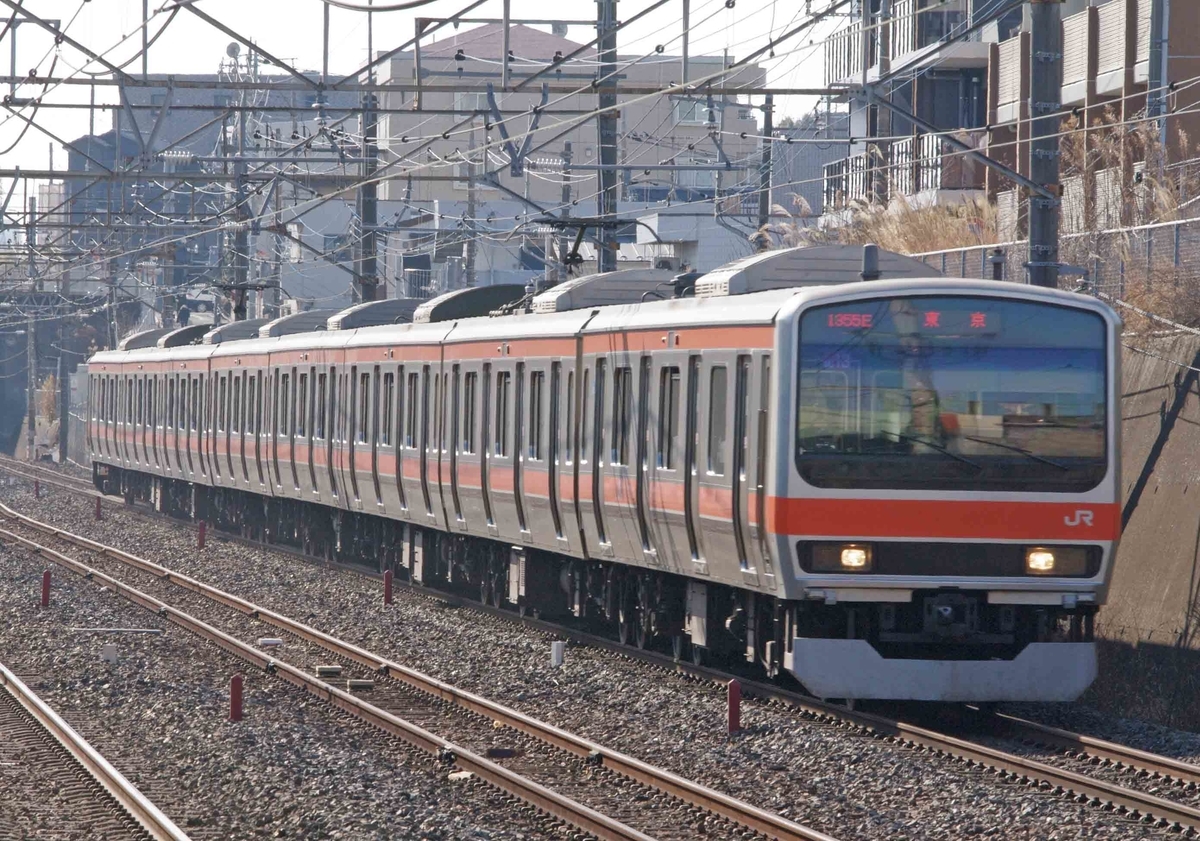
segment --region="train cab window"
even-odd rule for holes
[[[665,469],[674,470],[677,466],[677,461],[681,380],[680,368],[675,366],[662,368],[660,379],[659,410],[659,433],[657,459],[658,466]]]
[[[395,374],[386,372],[383,377],[381,403],[382,415],[380,429],[380,443],[384,446],[392,446],[393,419],[395,395]]]
[[[326,391],[327,375],[323,373],[318,375],[315,394],[316,408],[313,416],[314,432],[314,438],[324,440],[326,436]]]
[[[405,438],[405,446],[409,448],[416,448],[417,422],[419,411],[419,373],[409,373],[408,379],[406,403]]]
[[[298,375],[297,388],[297,399],[295,429],[296,436],[302,438],[307,437],[308,387],[309,376],[306,372]]]
[[[530,421],[528,451],[528,457],[532,460],[542,460],[544,456],[543,452],[544,420],[544,388],[545,373],[541,371],[530,372],[529,403],[529,415]]]
[[[509,391],[511,374],[507,372],[497,372],[496,379],[495,429],[494,453],[498,456],[504,457],[508,455],[509,422]]]
[[[632,398],[632,372],[630,366],[614,367],[613,378],[613,404],[611,450],[611,463],[621,465],[629,464],[630,417]]]
[[[708,472],[713,475],[724,475],[726,470],[725,457],[725,448],[727,437],[726,411],[728,398],[727,389],[727,370],[725,366],[713,366],[710,375],[708,433]]]
[[[475,454],[476,405],[477,372],[466,372],[463,379],[461,451],[466,454]]]
[[[356,439],[358,443],[366,443],[370,432],[370,418],[369,414],[370,406],[370,373],[360,374],[359,384],[357,430]]]

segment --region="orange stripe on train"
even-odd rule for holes
[[[1121,529],[1121,513],[1119,504],[1076,502],[1062,503],[954,500],[815,499],[770,497],[767,504],[767,527],[770,532],[783,535],[826,535],[853,538],[913,538],[1006,539],[1040,541],[1105,541],[1118,539]]]

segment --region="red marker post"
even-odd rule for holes
[[[741,688],[739,681],[735,679],[728,682],[728,732],[731,734],[738,732],[741,728],[740,718]]]
[[[389,569],[384,572],[383,580],[384,582],[384,604],[388,605],[392,604],[393,598],[393,571]]]
[[[43,572],[41,595],[41,607],[46,609],[49,605],[51,581],[51,571],[48,569]]]
[[[243,676],[240,674],[234,674],[230,681],[230,721],[237,722],[242,720],[243,694]]]
[[[102,500],[100,496],[96,496],[94,517],[96,521],[102,520]]]
[[[40,499],[40,481],[35,478],[34,485],[34,493],[35,499]]]
[[[198,549],[204,549],[205,545],[206,531],[206,523],[204,520],[200,520],[198,526]]]

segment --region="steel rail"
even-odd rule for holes
[[[642,761],[583,738],[532,717],[436,679],[204,583],[118,549],[54,527],[0,504],[0,514],[48,535],[141,570],[298,637],[346,659],[407,684],[427,694],[498,722],[577,756],[586,757],[622,775],[779,841],[835,841],[832,837]],[[10,536],[37,552],[63,557],[54,551],[1,529],[0,538]],[[240,646],[245,645],[206,625],[204,630],[188,628],[208,637],[211,631]],[[271,659],[246,646],[261,667]],[[169,617],[179,612],[153,599],[160,614],[166,609]],[[305,681],[328,686],[324,683],[296,670]],[[557,815],[577,826],[581,824],[563,815]],[[460,748],[446,745],[457,754]]]
[[[0,685],[77,763],[151,836],[162,841],[189,841],[189,837],[47,704],[4,665],[0,663]]]
[[[1166,821],[1200,830],[1200,810],[1083,775],[877,714],[851,710],[788,689],[708,667],[681,662],[657,652],[632,648],[607,638],[543,620],[526,617],[450,593],[414,586],[397,578],[393,586],[570,639],[575,642],[603,649],[721,685],[736,677],[742,685],[743,694],[781,703],[807,714],[840,721],[903,742],[940,751],[1018,777],[1056,787],[1138,813],[1154,815]],[[996,722],[1012,731],[1010,737],[1092,757],[1170,780],[1200,786],[1200,766],[1110,741],[1036,723],[1010,715],[995,714]],[[214,533],[221,538],[310,560],[303,552],[225,533]],[[363,651],[364,660],[352,655],[343,655],[373,668],[403,668]],[[374,573],[341,563],[340,568],[375,577]],[[138,516],[152,516],[136,508],[130,510]],[[0,470],[12,469],[0,459]]]
[[[102,582],[117,594],[216,645],[239,659],[297,686],[337,708],[400,738],[418,748],[439,757],[451,757],[455,765],[559,819],[606,841],[654,841],[649,836],[522,776],[512,771],[327,683],[282,660],[266,655],[232,636],[196,618],[79,561],[8,530],[0,529],[0,540],[18,544],[89,579]],[[55,530],[53,536],[69,541],[62,533]],[[22,514],[14,518],[23,521]]]

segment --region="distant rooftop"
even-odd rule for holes
[[[469,58],[499,60],[503,54],[503,24],[488,24],[472,29],[455,33],[445,40],[440,40],[421,48],[422,59],[429,57],[446,58],[453,57],[460,47]],[[556,51],[560,51],[565,55],[581,47],[579,43],[522,24],[514,24],[509,26],[509,47],[517,61],[528,59],[543,61],[551,59]],[[593,50],[584,51],[581,56],[595,55]]]

